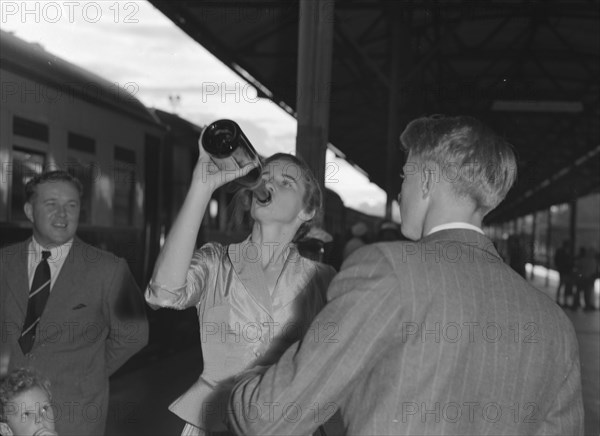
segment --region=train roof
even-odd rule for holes
[[[151,111],[157,119],[165,125],[170,134],[176,137],[194,137],[196,142],[203,129],[203,127],[197,125],[179,116],[179,115],[154,108],[151,109]]]
[[[47,51],[39,44],[27,42],[8,32],[0,30],[0,68],[53,88],[70,96],[75,96],[99,106],[104,106],[106,109],[121,113],[138,121],[164,129],[164,127],[151,111],[126,89],[121,86],[67,61]]]

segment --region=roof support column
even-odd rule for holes
[[[571,199],[569,203],[570,218],[569,223],[569,247],[571,256],[574,260],[577,255],[576,251],[577,243],[577,197]]]
[[[531,262],[532,266],[529,278],[530,280],[534,280],[534,268],[536,264],[536,254],[535,241],[537,229],[537,218],[538,214],[536,210],[532,214],[532,219],[531,238],[529,239],[530,243],[529,248]]]
[[[547,215],[547,219],[546,240],[546,269],[545,286],[548,287],[549,285],[549,271],[552,265],[551,247],[552,239],[552,214],[550,206],[546,211]]]
[[[409,23],[402,14],[401,8],[402,4],[392,3],[389,10],[390,20],[390,32],[391,36],[389,48],[390,70],[390,88],[388,104],[387,141],[385,163],[386,178],[385,187],[386,195],[385,220],[392,220],[392,204],[399,194],[400,185],[399,172],[400,172],[398,154],[400,133],[408,122],[408,98],[401,94],[402,85],[401,80],[406,78],[406,74],[410,66],[410,41],[408,29]]]
[[[296,101],[298,127],[297,127],[296,150],[297,155],[307,162],[309,166],[314,172],[323,190],[325,173],[325,159],[328,141],[331,76],[332,42],[334,19],[334,1],[325,2],[310,0],[300,0],[297,95]]]
[[[399,137],[398,112],[399,69],[400,57],[399,49],[400,45],[400,24],[398,17],[397,8],[393,7],[391,31],[390,56],[391,65],[390,78],[390,89],[388,105],[388,126],[387,145],[386,149],[387,159],[385,159],[386,173],[386,196],[385,219],[390,221],[392,217],[392,202],[397,198],[399,177],[398,176],[399,170],[395,169],[397,158],[397,150]]]

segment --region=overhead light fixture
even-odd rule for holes
[[[495,100],[492,104],[491,110],[496,111],[527,112],[542,112],[565,113],[579,113],[583,111],[583,104],[579,101],[551,101],[529,100]]]

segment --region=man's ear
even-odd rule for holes
[[[424,164],[422,171],[422,182],[421,184],[422,196],[424,199],[432,195],[433,191],[434,191],[437,180],[436,178],[438,173],[434,167],[430,167]]]
[[[13,433],[11,429],[8,425],[7,423],[1,422],[0,423],[0,435],[5,436],[13,436]]]
[[[23,207],[24,207],[24,210],[25,214],[29,221],[31,221],[33,224],[34,219],[33,218],[33,208],[31,203],[30,202],[26,202]]]
[[[307,212],[304,208],[299,214],[298,216],[302,221],[306,222],[310,220],[315,216],[316,212],[316,210],[312,210],[311,212]]]

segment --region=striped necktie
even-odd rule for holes
[[[42,251],[42,260],[38,265],[35,272],[29,297],[26,317],[19,343],[24,354],[29,353],[35,340],[37,326],[39,322],[50,292],[51,279],[50,268],[47,260],[50,255],[50,251]]]

